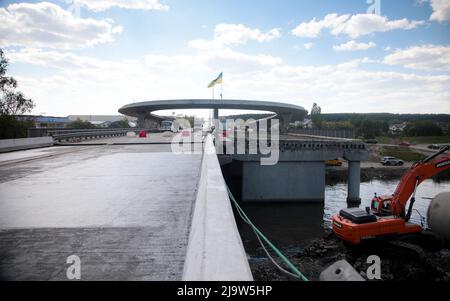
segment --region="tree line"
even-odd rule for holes
[[[442,136],[446,135],[450,136],[450,115],[446,114],[401,114],[379,113],[361,113],[363,114],[354,113],[322,114],[322,108],[315,103],[311,111],[310,117],[315,128],[333,130],[354,130],[357,137],[362,137],[366,139],[372,139],[381,136],[391,136],[396,134],[390,132],[390,125],[406,123],[406,126],[401,134],[403,136],[417,137],[420,136]]]

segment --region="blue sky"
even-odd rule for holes
[[[365,0],[326,0],[310,1],[288,0],[226,0],[160,0],[78,0],[79,11],[71,0],[50,1],[0,1],[0,18],[6,21],[0,24],[0,45],[11,62],[10,73],[19,79],[20,89],[37,103],[34,112],[55,115],[82,114],[115,114],[120,106],[135,101],[181,98],[208,98],[212,94],[205,87],[219,72],[224,72],[224,97],[283,101],[310,108],[313,102],[318,102],[326,112],[450,113],[450,0],[381,0],[381,14],[367,14],[370,4]]]

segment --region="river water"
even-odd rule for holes
[[[242,207],[253,222],[260,230],[280,248],[294,251],[300,248],[311,239],[323,237],[324,229],[331,227],[330,219],[332,215],[337,213],[343,208],[347,207],[347,183],[338,183],[326,186],[325,203],[304,203],[300,204],[286,203],[241,203]],[[417,190],[415,208],[418,212],[414,212],[411,219],[413,223],[421,224],[421,216],[426,217],[430,200],[422,198],[431,198],[444,191],[450,191],[450,181],[441,181],[427,180],[421,184]],[[375,192],[379,195],[388,195],[394,192],[399,180],[383,180],[375,179],[368,182],[361,183],[361,194],[362,202],[360,208],[369,207]],[[248,226],[237,217],[238,226],[246,250],[249,255],[255,255],[261,251],[253,232]]]

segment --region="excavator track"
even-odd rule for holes
[[[394,238],[382,238],[369,241],[360,245],[359,250],[368,253],[372,252],[381,256],[382,257],[393,257],[409,262],[414,262],[419,263],[431,269],[431,270],[435,270],[434,264],[430,260],[423,248],[416,244],[404,241],[400,237]]]
[[[388,246],[392,248],[392,252],[397,252],[401,256],[404,258],[411,258],[411,259],[420,261],[420,262],[429,264],[429,262],[427,262],[427,257],[425,252],[420,246],[406,242],[402,241],[387,241],[386,243]]]

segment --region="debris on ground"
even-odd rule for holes
[[[293,252],[288,249],[283,250],[289,258],[305,275],[309,279],[313,281],[319,280],[320,273],[334,263],[340,260],[347,260],[360,274],[365,279],[367,279],[367,271],[371,264],[367,262],[368,257],[372,255],[378,255],[381,260],[381,281],[450,281],[450,250],[446,247],[437,247],[433,245],[429,248],[422,246],[416,247],[422,251],[421,257],[425,258],[423,261],[413,256],[400,256],[391,252],[375,248],[375,243],[368,246],[355,248],[345,244],[334,236],[331,231],[327,231],[323,239],[314,239],[306,243],[301,251]],[[261,257],[253,257],[249,260],[253,275],[256,281],[288,281],[295,280],[278,271],[268,259]]]

